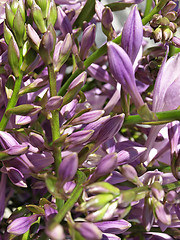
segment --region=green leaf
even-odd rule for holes
[[[89,22],[91,20],[95,13],[95,0],[87,0],[87,1],[79,15],[74,24],[74,26],[78,27],[82,27],[83,25],[83,23],[84,21]]]
[[[106,5],[105,6],[105,7],[109,7],[112,11],[118,11],[123,10],[127,7],[129,7],[133,5],[133,3],[128,3],[120,2],[116,2],[114,3],[110,3]]]

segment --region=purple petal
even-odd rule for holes
[[[99,222],[95,223],[98,228],[100,228],[100,230],[106,233],[119,234],[123,233],[124,232],[131,227],[131,225],[128,221],[121,219],[122,220],[114,221],[109,221]]]
[[[38,214],[34,214],[34,215],[27,217],[21,217],[17,219],[16,219],[8,226],[7,231],[8,232],[16,235],[20,235],[26,233],[29,229],[32,223],[33,223],[37,220],[39,216]]]
[[[122,34],[121,45],[122,47],[126,52],[130,58],[132,62],[133,64],[135,60],[140,48],[142,44],[143,36],[143,27],[141,18],[139,12],[137,8],[137,5],[135,5],[131,11],[125,24],[123,28]]]
[[[26,181],[25,183],[24,175],[17,169],[13,167],[8,167],[6,168],[8,175],[9,179],[13,182],[12,183],[16,185],[17,186],[26,188],[27,186]]]

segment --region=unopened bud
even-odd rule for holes
[[[158,42],[162,40],[162,29],[158,27],[158,28],[155,29],[153,33],[154,38],[155,42]]]
[[[152,198],[152,203],[155,213],[155,214],[159,221],[160,221],[164,224],[166,225],[170,225],[171,223],[171,215],[168,213],[163,204],[154,198]]]
[[[87,211],[85,210],[91,211],[95,211],[101,209],[103,207],[109,202],[114,199],[114,196],[111,194],[99,194],[97,195],[92,197],[91,196],[87,202],[83,202],[80,206],[77,207],[77,210],[82,211]]]
[[[165,14],[173,10],[176,6],[176,5],[175,1],[169,1],[162,9],[161,11],[164,15]]]
[[[76,223],[75,225],[75,229],[80,232],[81,235],[87,240],[92,240],[96,239],[97,240],[101,240],[102,238],[102,233],[96,225],[92,223],[88,222],[83,222],[79,223]]]
[[[170,22],[169,26],[168,26],[170,30],[174,33],[176,32],[177,28],[177,24],[172,22]]]
[[[170,22],[168,18],[164,17],[163,16],[160,20],[160,25],[164,26],[168,26]]]
[[[130,165],[126,164],[123,165],[119,167],[118,168],[123,176],[129,181],[137,185],[142,186],[142,184],[139,179],[136,171],[134,167]]]
[[[92,194],[103,193],[110,193],[114,195],[118,195],[120,194],[120,190],[107,182],[97,182],[95,183],[94,183],[90,185],[87,187],[87,191]]]
[[[169,12],[164,16],[170,20],[168,21],[175,21],[177,18],[177,13],[174,11],[170,11],[172,12]]]
[[[44,20],[42,11],[40,7],[35,3],[35,0],[33,0],[33,3],[31,9],[34,21],[36,24],[41,33],[45,33],[47,29],[46,30],[46,25]],[[44,2],[46,2],[45,0]]]
[[[93,44],[95,40],[95,34],[96,26],[93,24],[89,26],[84,30],[81,42],[81,47],[80,52],[79,54],[81,59],[84,60],[86,57],[89,51],[89,50]]]
[[[170,41],[173,37],[173,32],[168,28],[164,29],[162,32],[163,36],[163,40],[166,41]]]
[[[91,213],[87,215],[86,220],[92,222],[96,222],[101,221],[104,217],[104,216],[106,213],[110,205],[110,203],[107,203],[105,206],[98,210]]]
[[[151,187],[152,193],[154,197],[158,200],[163,200],[165,194],[163,189],[160,183],[156,181],[151,185]]]
[[[27,27],[27,35],[30,43],[33,49],[37,51],[39,50],[39,48],[41,40],[39,37],[39,36],[35,30],[34,30],[30,24],[28,24]]]
[[[57,18],[57,12],[56,5],[54,1],[55,0],[51,0],[50,2],[49,9],[47,17],[47,24],[49,27],[50,23],[53,27],[55,25]]]
[[[6,3],[5,8],[6,16],[6,20],[10,28],[13,29],[14,14],[11,9],[9,5],[9,4]]]
[[[9,41],[8,50],[8,60],[12,70],[15,76],[18,77],[19,75],[19,57],[20,55],[18,46],[15,40],[13,39],[15,38],[11,38]]]
[[[37,4],[41,9],[43,16],[45,19],[47,17],[47,13],[49,8],[50,2],[50,0],[43,1],[41,0],[35,0]]]
[[[111,26],[113,19],[113,15],[111,9],[109,7],[105,7],[102,12],[102,19],[101,21],[103,25],[106,29],[110,29],[111,27]]]
[[[131,204],[132,201],[134,201],[136,195],[134,191],[132,190],[123,190],[125,191],[121,191],[118,201],[119,208],[120,207],[124,207],[122,208],[129,206],[127,205]]]
[[[39,53],[45,64],[47,65],[51,63],[52,63],[52,54],[53,50],[54,42],[53,34],[49,31],[47,31],[43,36],[41,41],[39,49]]]

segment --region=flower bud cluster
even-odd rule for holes
[[[177,2],[171,0],[167,2],[167,3],[162,9],[160,14],[155,14],[150,22],[150,26],[153,28],[150,31],[146,30],[145,31],[146,33],[145,34],[146,36],[148,31],[150,36],[150,37],[154,39],[155,42],[163,42],[163,43],[167,42],[171,42],[173,38],[175,33],[176,33],[179,22],[180,17],[179,13],[175,10]]]

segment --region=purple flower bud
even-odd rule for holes
[[[160,201],[161,200],[163,200],[165,194],[163,189],[160,183],[156,181],[151,185],[151,190],[153,195],[156,199]]]
[[[30,132],[29,137],[30,143],[35,147],[37,147],[42,150],[46,147],[44,147],[44,142],[45,142],[43,137],[40,135],[36,133],[32,132]]]
[[[138,91],[135,81],[134,73],[132,64],[130,59],[126,52],[119,46],[116,44],[112,42],[108,42],[107,44],[108,48],[108,57],[110,68],[111,71],[114,77],[118,82],[122,84],[124,90],[130,94],[133,100],[133,101],[137,108],[141,107],[144,103],[141,96]]]
[[[135,161],[138,158],[145,152],[147,148],[146,147],[142,147],[134,146],[133,147],[129,147],[125,149],[118,152],[118,165],[128,164]]]
[[[147,197],[145,197],[144,201],[144,205],[142,219],[142,223],[146,230],[146,231],[150,231],[151,228],[154,221],[153,209],[151,203],[151,198]]]
[[[177,197],[177,193],[174,191],[169,191],[166,195],[166,201],[171,204],[173,204],[175,201]]]
[[[6,168],[8,176],[12,183],[17,186],[26,188],[27,186],[24,176],[17,168],[12,167],[8,167]]]
[[[70,181],[75,176],[78,166],[78,158],[77,153],[73,153],[64,158],[59,167],[59,178],[61,182],[60,181],[60,185],[64,185],[64,183]]]
[[[119,207],[124,208],[128,206],[132,202],[135,200],[136,195],[135,191],[131,190],[125,190],[121,191],[119,199],[118,198]]]
[[[121,240],[121,238],[114,234],[108,233],[103,233],[102,240]]]
[[[133,64],[135,60],[140,48],[142,44],[143,36],[143,27],[140,15],[137,8],[137,5],[135,5],[131,11],[125,24],[123,28],[122,34],[121,45],[122,47],[126,52],[130,58],[132,62]]]
[[[93,110],[95,111],[91,111],[83,114],[79,117],[75,118],[72,122],[73,125],[83,124],[87,124],[93,122],[97,120],[104,114],[104,110]]]
[[[34,215],[27,217],[21,217],[17,219],[16,219],[8,226],[7,231],[8,232],[16,235],[20,235],[26,233],[29,229],[32,223],[33,223],[37,220],[39,216],[38,214],[34,214]]]
[[[70,34],[68,32],[64,40],[65,41],[59,41],[56,45],[55,47],[53,59],[54,59],[54,67],[56,72],[60,71],[59,70],[62,66],[67,60],[71,52],[72,46],[72,39]]]
[[[120,167],[119,168],[120,171],[123,176],[129,181],[135,184],[140,186],[143,185],[140,181],[137,174],[136,170],[133,166],[126,164],[125,164]]]
[[[91,136],[93,135],[94,131],[92,130],[80,130],[82,131],[75,132],[70,135],[70,136],[66,138],[65,143],[69,145],[69,144],[76,145],[82,144],[88,141]]]
[[[157,200],[153,197],[152,199],[152,203],[156,216],[160,222],[161,220],[161,222],[166,225],[170,225],[171,223],[171,216],[167,211],[167,210],[162,203]]]
[[[179,38],[175,36],[172,38],[172,42],[176,47],[180,48],[180,38]]]
[[[78,78],[77,76],[71,83],[68,88],[68,89],[72,89],[73,88],[80,83],[83,83],[84,86],[87,77],[87,73],[86,72],[82,72],[79,76],[78,74]]]
[[[99,131],[98,135],[96,139],[96,145],[98,146],[103,143],[107,140],[112,138],[117,134],[121,127],[123,123],[125,114],[121,114],[116,116],[115,116],[109,119],[104,123]]]
[[[116,86],[116,82],[112,76],[104,69],[101,66],[94,63],[92,63],[88,68],[87,70],[90,75],[97,80],[101,81],[102,82],[109,83],[114,86]]]
[[[58,6],[57,8],[58,14],[57,21],[57,25],[60,30],[64,36],[68,33],[72,33],[72,27],[70,22],[67,16],[64,12],[61,7]]]
[[[90,179],[90,182],[94,182],[95,180],[112,172],[117,165],[117,157],[115,153],[110,153],[112,154],[109,154],[102,158],[99,163],[96,169],[92,175]]]
[[[88,186],[87,189],[88,193],[94,194],[103,193],[112,193],[114,195],[118,195],[120,194],[120,190],[107,182],[97,182],[95,183],[94,183]]]
[[[170,11],[172,11],[176,6],[176,2],[174,1],[168,1],[168,3],[163,7],[161,11],[163,14],[163,15],[169,12]]]
[[[42,38],[39,49],[39,53],[41,57],[44,62],[44,63],[48,65],[48,64],[52,63],[52,54],[55,43],[54,45],[54,38],[52,33],[50,32],[52,31],[48,31],[46,32],[45,32]]]
[[[46,109],[50,111],[57,110],[59,108],[60,108],[61,105],[63,101],[63,98],[60,96],[53,96],[55,97],[51,97],[48,101],[46,105]]]
[[[106,29],[110,29],[111,27],[111,26],[113,19],[113,15],[111,9],[109,7],[105,7],[102,12],[102,19],[101,21],[103,25]]]
[[[40,44],[41,41],[38,34],[37,33],[32,27],[30,24],[28,24],[26,30],[27,30],[27,34],[29,42],[30,42],[31,46],[34,50],[38,51]]]
[[[81,59],[84,60],[88,54],[89,50],[93,44],[95,40],[95,33],[96,27],[93,23],[92,25],[90,25],[84,30],[82,38],[81,43],[80,53],[79,54]]]
[[[46,220],[49,220],[57,214],[58,212],[54,207],[48,204],[45,204],[44,207]]]
[[[94,224],[101,230],[101,231],[105,233],[120,234],[124,232],[131,227],[131,225],[128,221],[121,219],[122,220],[112,221],[108,221],[98,222]]]
[[[19,144],[15,146],[13,146],[4,151],[10,155],[20,155],[26,153],[29,147],[25,144]]]
[[[92,223],[88,222],[83,222],[81,223],[76,223],[75,225],[75,229],[80,232],[81,235],[87,240],[101,240],[102,236],[102,233],[96,225]]]
[[[48,229],[48,226],[45,231],[46,233],[51,239],[56,240],[64,240],[65,238],[63,227],[59,224],[58,224],[52,229]]]

